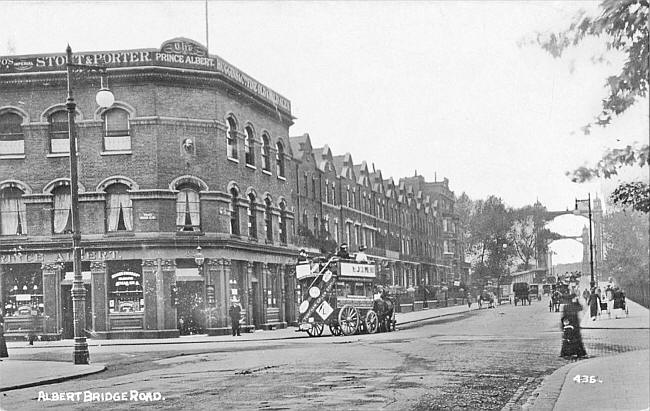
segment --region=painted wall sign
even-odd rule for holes
[[[73,59],[75,64],[98,65],[103,65],[109,68],[119,68],[145,66],[157,66],[185,68],[215,72],[223,75],[272,103],[280,110],[291,113],[291,104],[289,100],[258,82],[218,56],[210,55],[205,47],[199,43],[185,38],[176,38],[164,42],[160,49],[145,49],[99,52],[82,52],[74,54]],[[15,73],[57,71],[64,71],[67,58],[63,52],[55,54],[10,56],[0,56],[0,75]]]

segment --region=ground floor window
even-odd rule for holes
[[[26,316],[42,314],[44,309],[43,300],[42,275],[39,265],[29,264],[13,265],[3,266],[2,287],[3,316],[7,317],[16,316]]]
[[[126,262],[121,263],[109,264],[109,269],[110,275],[108,280],[109,312],[119,312],[123,313],[128,312],[140,312],[144,311],[144,302],[142,277],[140,261],[134,262]]]

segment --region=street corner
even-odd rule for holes
[[[102,363],[95,364],[81,365],[74,364],[70,362],[50,361],[42,361],[4,360],[0,363],[0,391],[6,391],[37,386],[42,385],[56,383],[101,372],[106,370],[106,364]]]
[[[555,409],[562,410],[575,409],[575,401],[578,400],[584,409],[643,409],[647,408],[650,400],[648,387],[650,383],[649,350],[640,350],[609,357],[595,357],[576,362],[575,366],[567,369],[566,375],[562,389],[557,401]]]

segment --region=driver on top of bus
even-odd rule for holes
[[[344,259],[350,259],[350,256],[348,252],[348,247],[347,243],[342,243],[340,246],[338,251],[336,255],[341,258]]]

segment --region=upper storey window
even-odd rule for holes
[[[109,151],[126,151],[131,150],[131,140],[129,122],[129,113],[122,109],[114,108],[104,112],[102,115],[104,122],[104,150]]]
[[[226,121],[227,129],[226,136],[227,150],[227,154],[228,158],[234,159],[238,159],[237,140],[237,129],[235,119],[232,117],[228,117]]]
[[[108,232],[123,231],[133,231],[133,216],[132,205],[129,193],[128,192],[128,186],[120,183],[110,185],[106,190],[107,194],[106,215],[106,224]]]
[[[53,191],[53,233],[57,234],[66,233],[72,233],[71,210],[71,195],[70,186],[66,185],[59,187]]]
[[[26,212],[26,208],[22,197],[24,192],[16,187],[6,187],[0,191],[0,235],[20,235],[25,234]]]
[[[268,135],[264,134],[262,137],[262,145],[261,149],[262,157],[262,167],[264,171],[266,171],[270,172],[270,148],[269,139]]]
[[[200,200],[198,190],[193,186],[187,186],[180,189],[179,193],[177,194],[176,205],[177,212],[176,217],[176,225],[178,231],[200,231]]]
[[[64,110],[60,110],[51,114],[49,118],[49,127],[50,149],[50,153],[69,153],[69,138],[68,113]]]
[[[11,112],[0,115],[0,156],[7,155],[20,155],[24,154],[24,134],[22,128],[22,116]]]
[[[276,146],[277,150],[276,155],[277,171],[277,175],[280,177],[285,177],[284,156],[284,149],[282,143],[278,142]]]
[[[246,134],[244,142],[245,146],[245,158],[246,164],[253,166],[255,165],[254,144],[255,140],[254,139],[254,134],[253,130],[249,125],[245,129],[245,134]]]

